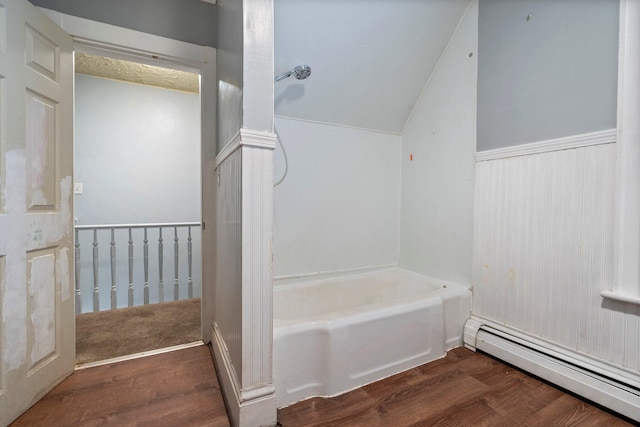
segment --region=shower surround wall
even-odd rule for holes
[[[403,131],[400,248],[400,267],[467,286],[471,286],[472,231],[473,217],[474,165],[476,114],[476,94],[478,2],[472,1],[428,81]]]
[[[289,159],[287,177],[274,191],[274,274],[276,278],[321,273],[336,273],[374,267],[385,267],[397,264],[399,215],[400,162],[401,136],[361,129],[314,123],[278,117],[275,121],[279,136],[284,145]],[[275,176],[278,180],[284,172],[284,161],[279,146],[274,157]]]
[[[437,278],[469,286],[471,281],[473,183],[475,142],[475,88],[477,32],[477,2],[472,0],[422,92],[401,135],[363,129],[277,117],[276,126],[288,154],[289,170],[287,177],[274,191],[274,273],[276,277],[306,276],[398,266]],[[279,180],[285,167],[279,146],[275,154],[275,177]]]

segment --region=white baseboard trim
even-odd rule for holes
[[[224,340],[215,322],[211,326],[211,333],[214,338],[212,342],[213,354],[216,368],[220,382],[221,390],[225,400],[231,425],[235,427],[270,427],[275,425],[277,421],[277,414],[275,389],[272,384],[246,390],[242,390],[239,383]]]
[[[640,416],[639,410],[640,400],[639,375],[626,372],[612,366],[604,367],[602,363],[569,350],[551,346],[547,344],[542,345],[539,340],[499,324],[472,317],[465,326],[464,337],[465,346],[474,351],[478,349],[575,393],[628,417],[638,421]]]
[[[606,130],[586,133],[536,142],[495,149],[476,152],[476,161],[486,161],[526,155],[538,154],[547,152],[563,150],[603,144],[616,143],[617,131],[615,128]]]
[[[76,365],[74,369],[79,370],[125,361],[161,354],[174,351],[177,351],[193,347],[206,345],[201,341],[197,341],[189,343],[177,345],[154,350],[151,350],[133,354],[92,362]]]

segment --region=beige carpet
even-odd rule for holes
[[[190,299],[175,302],[171,302],[92,313],[80,314],[76,316],[76,364],[82,364],[182,344],[193,342],[201,339],[200,299]]]

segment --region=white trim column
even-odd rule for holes
[[[260,132],[243,128],[219,154],[216,162],[219,168],[226,163],[240,161],[240,181],[236,196],[239,200],[219,200],[219,203],[239,204],[240,213],[240,231],[239,254],[235,254],[229,265],[218,265],[218,269],[235,269],[234,262],[240,259],[240,290],[232,283],[229,291],[240,296],[241,307],[230,307],[231,310],[241,310],[238,316],[228,313],[232,323],[240,321],[240,325],[227,324],[222,325],[217,322],[228,322],[223,312],[214,323],[212,333],[214,337],[213,348],[223,391],[226,398],[231,424],[235,426],[271,426],[277,418],[275,392],[272,375],[272,354],[273,332],[272,301],[273,164],[272,160],[276,142],[276,134],[269,132]],[[240,337],[231,337],[230,330],[239,331]],[[231,348],[239,340],[239,361],[237,351]],[[221,281],[234,281],[230,278],[222,278],[226,273],[222,272]],[[224,176],[221,185],[228,185]]]
[[[640,2],[633,0],[620,0],[619,68],[618,83],[617,150],[618,171],[617,182],[617,214],[618,219],[616,231],[614,282],[613,289],[601,292],[604,297],[631,303],[640,304],[640,220],[640,42]]]
[[[242,322],[243,341],[242,394],[244,398],[251,399],[274,393],[272,378],[272,340],[273,330],[272,307],[272,276],[273,182],[273,164],[272,159],[276,141],[276,134],[241,129],[242,153],[242,305],[243,309]]]

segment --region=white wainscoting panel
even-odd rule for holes
[[[218,184],[216,218],[217,246],[215,300],[215,316],[212,334],[215,338],[213,349],[231,422],[235,426],[273,425],[276,415],[275,389],[272,378],[272,343],[273,339],[272,298],[273,169],[272,160],[276,137],[272,133],[241,129],[238,134],[216,158]]]
[[[243,205],[242,214],[242,290],[244,357],[242,385],[243,398],[248,399],[274,393],[272,378],[272,345],[273,337],[272,300],[272,285],[273,271],[272,267],[273,187],[273,147],[275,143],[275,137],[270,138],[271,145],[266,147],[259,145],[260,138],[255,133],[250,135],[243,132],[242,163],[242,201]]]
[[[474,219],[473,314],[514,328],[551,343],[615,366],[637,373],[640,369],[640,311],[636,305],[602,299],[600,292],[610,288],[613,280],[613,247],[616,162],[616,143],[611,143],[476,162],[475,215]]]
[[[242,212],[241,175],[242,151],[238,148],[225,159],[217,168],[218,189],[217,194],[217,245],[215,305],[216,323],[221,336],[226,344],[231,364],[238,381],[241,381],[242,371],[242,301],[242,289],[240,285],[242,278],[242,229],[241,216]]]

